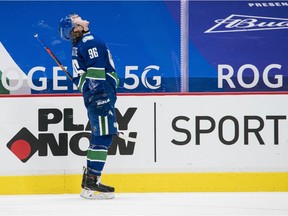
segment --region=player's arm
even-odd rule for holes
[[[119,79],[115,69],[115,67],[112,55],[109,49],[106,46],[106,57],[107,55],[106,62],[107,60],[106,67],[107,75],[106,79],[110,81],[110,82],[115,88],[116,89],[118,87],[119,83]]]
[[[85,60],[87,68],[85,75],[85,80],[88,84],[87,87],[88,87],[90,91],[92,91],[96,93],[100,93],[105,90],[104,89],[104,84],[106,80],[106,75],[105,66],[103,58],[103,55],[101,47],[97,46],[96,45],[93,41],[89,42],[89,40],[86,45],[83,50],[83,56]]]

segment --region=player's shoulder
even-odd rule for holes
[[[104,42],[97,36],[93,35],[89,33],[90,34],[86,34],[82,37],[81,41],[81,45],[80,45],[83,50],[85,50],[95,47],[100,50],[101,48],[105,49],[106,46]]]
[[[87,43],[87,42],[95,40],[94,36],[90,34],[87,34],[82,37],[82,41],[83,43]]]
[[[93,43],[102,44],[103,42],[99,37],[91,34],[92,33],[89,33],[85,34],[82,38],[82,43],[90,44]]]

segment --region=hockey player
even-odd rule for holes
[[[116,89],[119,82],[111,54],[105,43],[95,36],[90,33],[89,28],[89,22],[82,19],[78,14],[70,14],[60,20],[59,29],[59,33],[62,38],[67,40],[71,40],[72,44],[72,64],[75,75],[75,71],[78,76],[72,79],[74,83],[82,93],[91,128],[91,138],[89,147],[87,151],[87,167],[84,167],[82,181],[81,185],[82,189],[80,196],[89,199],[109,199],[114,198],[114,188],[101,183],[100,179],[102,171],[106,161],[108,150],[112,143],[112,139],[113,135],[117,134],[117,126],[115,110],[116,94]]]

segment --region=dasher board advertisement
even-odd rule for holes
[[[263,94],[263,95],[206,95],[134,96],[119,96],[117,103],[117,118],[119,131],[132,140],[118,137],[114,138],[112,146],[109,150],[105,171],[109,173],[146,173],[209,172],[232,172],[236,171],[263,172],[288,171],[288,161],[286,153],[288,152],[287,137],[288,124],[287,111],[287,106],[288,95]],[[82,173],[82,166],[86,164],[86,152],[89,145],[90,131],[89,125],[82,99],[80,96],[37,97],[11,97],[1,98],[0,153],[0,169],[1,175],[21,174]],[[19,104],[21,104],[21,112],[19,112]]]

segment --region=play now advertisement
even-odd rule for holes
[[[109,150],[105,172],[111,173],[196,172],[217,172],[242,171],[263,172],[288,171],[288,162],[287,158],[288,146],[288,116],[287,94],[237,95],[207,95],[123,96],[118,97],[116,112],[119,130],[124,136],[114,138],[112,146]],[[81,96],[73,96],[35,97],[1,97],[0,154],[0,175],[82,173],[82,166],[86,164],[86,151],[89,144],[90,128]]]
[[[34,37],[35,33],[52,51],[71,75],[75,76],[71,66],[71,43],[61,39],[58,33],[59,20],[72,12],[76,12],[84,19],[89,20],[91,33],[96,34],[106,42],[111,51],[120,80],[119,93],[199,92],[282,92],[288,90],[288,63],[287,59],[288,47],[287,39],[288,35],[288,1],[138,1],[92,1],[0,1],[1,26],[3,30],[0,36],[0,94],[64,94],[77,92],[72,83],[61,69],[46,52],[43,45]],[[21,21],[17,15],[12,17],[12,11],[21,11]]]

